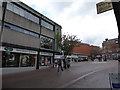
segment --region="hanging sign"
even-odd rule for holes
[[[100,2],[96,4],[97,10],[97,14],[99,14],[113,9],[112,2],[108,2],[104,1],[102,2]]]

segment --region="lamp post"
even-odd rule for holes
[[[115,2],[112,0],[112,2],[114,13],[116,18],[118,29],[118,45],[119,49],[118,47],[118,53],[120,53],[120,1],[116,2]],[[118,56],[119,58],[118,58],[120,62],[120,57],[120,56]]]

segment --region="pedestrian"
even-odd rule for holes
[[[61,60],[58,60],[57,64],[58,62],[58,73],[60,68],[62,72],[63,71],[62,64]]]
[[[106,55],[105,54],[104,61],[107,61]]]
[[[55,60],[54,63],[55,67],[57,67],[57,60]]]
[[[91,57],[91,60],[94,61],[94,57]]]
[[[65,70],[66,68],[66,61],[67,60],[63,59],[63,66]]]
[[[70,66],[70,59],[68,59],[67,62],[67,68],[71,67]]]

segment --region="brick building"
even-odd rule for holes
[[[76,45],[77,46],[73,48],[72,52],[74,55],[83,56],[89,56],[94,52],[92,51],[97,51],[94,53],[98,53],[96,52],[100,50],[100,47],[87,44],[83,43],[79,43]]]
[[[112,59],[117,59],[119,54],[118,53],[118,49],[119,47],[118,42],[118,38],[113,38],[115,39],[105,39],[107,40],[103,41],[102,46],[102,50],[103,54],[107,56],[107,58]]]

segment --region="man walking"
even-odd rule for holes
[[[67,60],[63,59],[63,66],[65,70],[66,68],[66,61]]]
[[[60,68],[62,72],[63,71],[62,64],[61,60],[58,60],[58,73]]]

